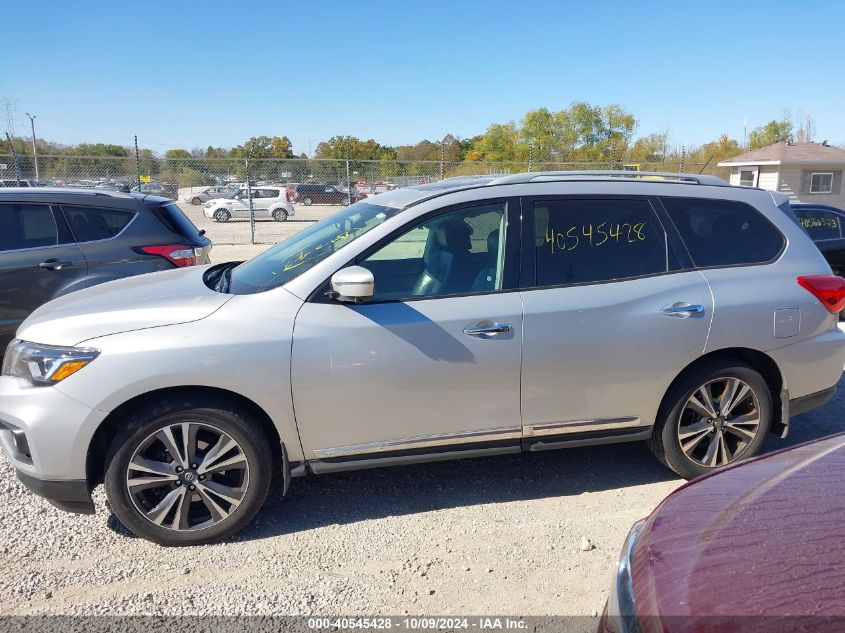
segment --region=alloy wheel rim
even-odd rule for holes
[[[753,389],[743,380],[733,377],[725,377],[710,381],[701,386],[690,395],[680,415],[678,427],[678,438],[682,452],[692,461],[702,466],[714,468],[732,463],[742,456],[757,436],[761,422],[759,401]]]
[[[195,531],[212,527],[226,520],[242,503],[249,485],[249,464],[243,449],[230,435],[208,423],[188,420],[170,424],[148,435],[133,453],[126,471],[126,488],[137,511],[149,521],[159,527],[174,531]]]

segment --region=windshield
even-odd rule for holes
[[[229,291],[234,294],[252,294],[281,286],[309,269],[397,213],[399,209],[361,202],[344,209],[331,217],[324,219],[295,235],[279,243],[253,259],[243,263],[232,270]]]
[[[236,189],[234,189],[224,195],[223,197],[227,199],[234,199],[240,192],[240,190]]]

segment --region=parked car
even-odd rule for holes
[[[285,186],[276,187],[262,187],[251,189],[252,204],[256,220],[273,220],[281,222],[285,221],[295,213],[293,205],[288,200]],[[205,217],[220,222],[227,222],[231,219],[250,219],[249,197],[248,192],[245,188],[232,191],[227,197],[212,199],[205,203],[203,210]]]
[[[845,271],[845,234],[842,229],[842,223],[845,218],[845,211],[828,205],[799,203],[792,202],[790,206],[802,226],[808,233],[827,260],[835,274],[842,275]]]
[[[746,633],[768,633],[772,631],[835,631],[845,615],[842,588],[845,584],[845,500],[841,491],[845,473],[845,434],[839,434],[751,460],[698,479],[671,493],[650,516],[634,525],[626,540],[599,630],[618,633],[740,630]]]
[[[138,185],[137,184],[131,188],[131,192],[139,193],[167,198],[171,200],[176,200],[178,197],[178,187],[174,184],[152,181],[150,182],[143,182]]]
[[[834,393],[845,362],[845,339],[835,316],[845,302],[845,280],[831,275],[830,268],[804,231],[782,211],[785,195],[734,186],[712,176],[663,176],[663,182],[616,177],[627,172],[540,173],[456,179],[379,194],[320,221],[244,263],[229,263],[118,281],[57,299],[31,314],[9,346],[0,385],[0,420],[8,431],[4,445],[23,482],[64,509],[93,513],[90,490],[103,480],[112,510],[133,533],[166,545],[206,543],[231,535],[246,525],[261,507],[276,472],[288,487],[291,477],[378,466],[645,439],[658,459],[683,477],[694,477],[756,454],[771,433],[783,435],[791,415],[825,403]]]
[[[328,184],[299,184],[296,189],[295,201],[300,202],[307,206],[314,204],[338,204],[346,206],[359,200],[359,195],[354,191],[350,193],[337,186]]]
[[[49,300],[108,281],[143,273],[208,263],[211,244],[173,203],[165,199],[105,191],[45,188],[29,189],[0,189],[0,350],[4,350],[17,328],[32,311]]]
[[[223,198],[235,192],[231,186],[219,185],[207,188],[187,194],[181,198],[183,201],[195,205],[199,205],[210,200],[215,199]]]
[[[17,179],[0,179],[0,187],[6,188],[15,187],[30,187],[43,186],[40,181],[25,179],[15,180]]]

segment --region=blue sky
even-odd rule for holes
[[[814,115],[818,140],[845,143],[845,85],[841,73],[841,34],[845,21],[845,1],[794,2],[790,0],[683,2],[612,0],[600,2],[486,0],[482,2],[453,0],[347,2],[280,0],[269,2],[168,1],[118,2],[34,0],[7,3],[3,10],[5,69],[0,75],[0,97],[14,98],[17,134],[28,132],[27,112],[35,113],[38,136],[66,143],[103,141],[128,145],[137,132],[140,145],[161,152],[172,147],[233,146],[254,135],[289,135],[298,153],[335,134],[349,134],[395,145],[451,134],[466,137],[480,133],[492,122],[508,122],[537,107],[564,108],[573,100],[622,104],[639,119],[638,136],[667,129],[678,144],[700,144],[725,132],[741,140],[745,118],[750,129],[780,115],[784,107]]]

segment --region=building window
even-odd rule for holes
[[[810,181],[810,193],[824,194],[828,194],[832,193],[833,179],[833,172],[826,172],[824,173],[812,173]]]
[[[757,187],[757,180],[758,168],[748,168],[746,169],[740,169],[740,186],[747,187]]]

